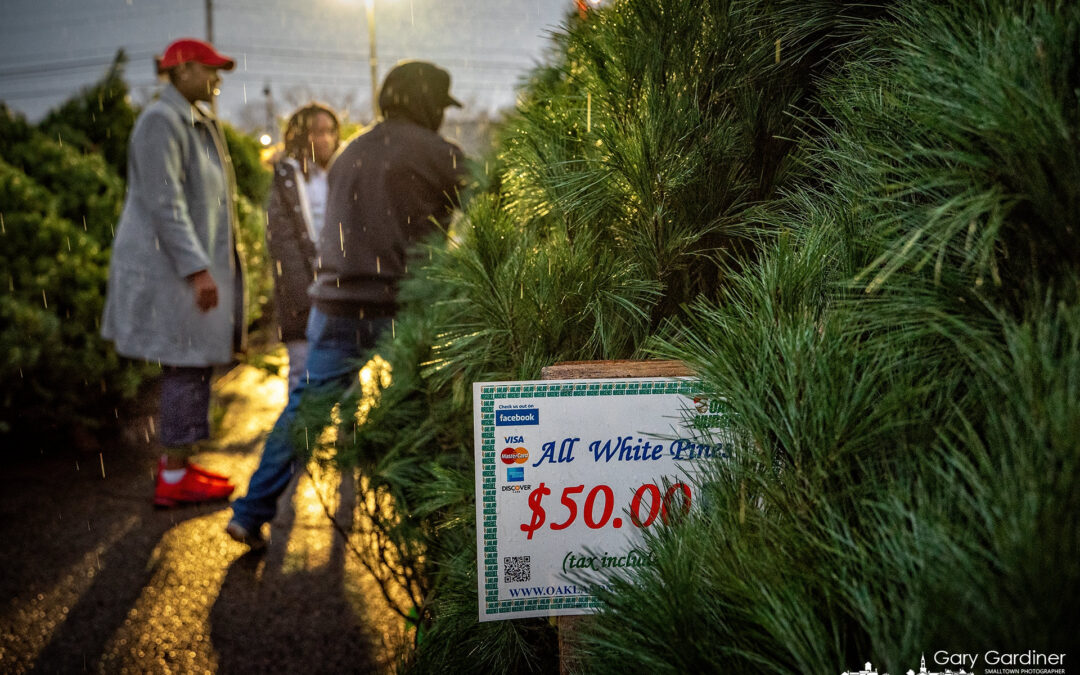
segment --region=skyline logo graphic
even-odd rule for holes
[[[907,675],[975,675],[962,669],[957,672],[947,669],[944,671],[929,671],[927,668],[925,654],[921,657],[920,669],[917,674],[912,670],[907,670]],[[872,666],[871,662],[866,662],[863,669],[858,671],[846,671],[840,675],[890,675],[887,673],[880,673]]]
[[[524,482],[524,467],[511,467],[507,469],[507,482]]]
[[[519,408],[521,409],[503,410],[497,410],[495,414],[495,426],[514,426],[539,425],[539,412],[538,408]]]

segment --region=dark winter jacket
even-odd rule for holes
[[[309,233],[311,229],[301,193],[304,177],[295,160],[286,159],[277,163],[267,209],[267,240],[274,282],[275,315],[280,329],[279,339],[285,342],[304,339],[306,325],[311,303],[307,290],[314,279],[315,245]]]
[[[448,224],[465,172],[463,153],[457,146],[441,138],[436,131],[442,115],[432,116],[432,96],[440,107],[451,104],[445,84],[432,86],[414,86],[390,108],[383,106],[387,118],[351,141],[337,156],[330,171],[325,225],[318,240],[317,280],[309,291],[315,303],[324,313],[365,318],[389,317],[395,314],[398,283],[407,274],[407,252],[415,244]],[[388,76],[384,94],[393,78]],[[426,125],[414,120],[428,120]]]

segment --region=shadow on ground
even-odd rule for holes
[[[264,555],[251,554],[223,533],[230,512],[225,503],[160,511],[151,508],[155,457],[146,442],[150,415],[139,416],[124,436],[97,453],[63,448],[40,448],[38,454],[23,453],[0,476],[0,672],[228,672],[387,672],[392,659],[386,647],[400,641],[399,628],[375,588],[324,513],[318,494],[334,495],[338,520],[348,522],[356,499],[352,479],[315,486],[305,474],[282,499],[280,515],[272,524],[271,544]],[[202,456],[208,467],[232,475],[241,492],[257,463],[262,440],[284,403],[284,380],[262,369],[240,366],[219,380],[221,433]]]
[[[294,540],[312,534],[321,539],[323,532],[305,533],[306,525],[297,522],[296,508],[287,494],[271,532],[271,545],[265,553],[249,552],[235,559],[230,566],[210,614],[211,638],[219,652],[221,672],[295,672],[295,664],[302,663],[306,672],[377,672],[377,664],[372,656],[377,638],[372,630],[360,624],[354,617],[345,586],[346,554],[344,539],[334,532],[325,561],[314,564],[309,554],[297,550],[312,543],[291,547],[274,544],[284,538]],[[351,480],[342,480],[338,516],[340,521],[351,517],[355,494]],[[281,615],[287,612],[291,620],[283,621]]]

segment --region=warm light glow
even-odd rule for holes
[[[264,146],[268,146],[271,144],[272,140],[271,136],[268,134],[262,134],[259,139],[261,144]]]

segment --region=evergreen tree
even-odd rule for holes
[[[743,450],[711,478],[712,509],[653,542],[660,563],[631,586],[620,583],[592,633],[589,672],[609,672],[613,663],[655,666],[655,671],[830,672],[871,658],[891,673],[909,668],[930,645],[968,645],[973,652],[1001,644],[1054,652],[1071,643],[1080,615],[1059,591],[1080,586],[1077,569],[1048,561],[1079,545],[1074,491],[1080,463],[1073,435],[1079,410],[1068,391],[1076,377],[1076,220],[1078,116],[1075,96],[1080,16],[1075,7],[1052,3],[908,3],[870,31],[874,47],[843,66],[821,86],[822,115],[807,119],[803,184],[760,212],[761,232],[775,242],[730,292],[696,304],[696,315],[658,344],[658,353],[691,362],[715,394],[726,396]],[[695,620],[693,630],[668,611],[672,596]]]
[[[1080,548],[1079,502],[1070,486],[1080,479],[1077,223],[1080,203],[1080,7],[1051,0],[845,2],[624,0],[567,20],[547,65],[537,70],[504,128],[481,193],[468,203],[450,246],[428,246],[403,289],[404,311],[379,350],[393,371],[391,386],[365,392],[338,438],[338,460],[359,470],[393,516],[363,520],[365,531],[392,543],[388,565],[402,562],[416,577],[385,582],[410,585],[427,631],[407,660],[414,672],[550,672],[553,633],[545,621],[477,622],[470,383],[485,380],[535,379],[543,366],[562,360],[668,356],[691,364],[712,396],[726,398],[738,453],[716,466],[700,487],[710,507],[649,536],[657,564],[628,580],[612,578],[604,610],[587,623],[584,671],[831,673],[870,660],[901,673],[938,644],[1059,652],[1074,639],[1080,571],[1062,562]]]
[[[61,106],[47,114],[37,128],[50,138],[74,147],[84,154],[98,152],[121,178],[126,178],[128,142],[135,121],[136,111],[131,105],[129,88],[123,76],[127,58],[122,49],[117,52],[111,65],[102,79],[65,102]]]
[[[18,168],[0,159],[0,269],[4,270],[5,293],[0,298],[0,347],[4,356],[0,372],[5,385],[0,407],[0,433],[9,435],[11,447],[35,448],[83,428],[97,428],[103,420],[115,419],[114,408],[124,396],[131,396],[149,368],[120,361],[97,334],[103,303],[111,225],[105,226],[105,215],[118,208],[117,178],[109,173],[99,157],[78,155],[73,149],[65,149],[34,132],[12,154],[24,152],[41,159],[36,165],[40,179],[64,178],[58,183],[71,191],[57,195]],[[75,221],[63,211],[67,208],[86,215]],[[78,208],[75,195],[86,196],[85,210]]]

